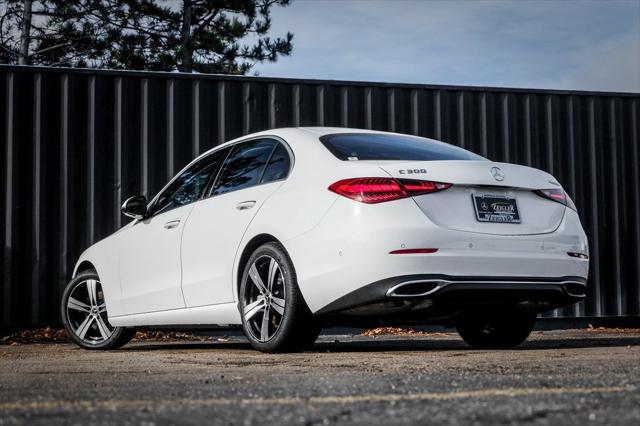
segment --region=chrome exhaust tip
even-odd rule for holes
[[[435,293],[443,287],[444,283],[438,280],[417,280],[415,281],[409,281],[398,284],[389,289],[386,293],[387,297],[407,298],[418,297],[424,297]]]
[[[575,297],[586,298],[586,285],[581,283],[575,282],[568,282],[564,284],[564,288],[565,292],[571,296]]]

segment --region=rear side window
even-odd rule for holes
[[[458,160],[484,160],[486,159],[469,151],[444,143],[417,137],[397,135],[355,133],[353,134],[333,134],[320,137],[321,143],[340,160],[346,161],[367,160],[394,160],[417,161]]]
[[[291,165],[289,154],[284,146],[279,142],[270,158],[260,183],[265,183],[283,179],[287,177]]]
[[[258,184],[270,155],[274,147],[277,142],[270,139],[261,139],[236,145],[224,164],[220,174],[212,191],[212,195],[218,195],[237,190],[243,189]]]

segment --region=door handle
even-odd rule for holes
[[[236,209],[241,210],[247,210],[253,208],[256,203],[257,202],[253,200],[251,201],[245,201],[241,202],[236,205]]]
[[[179,219],[177,220],[173,220],[168,222],[164,224],[164,228],[167,229],[171,229],[175,228],[180,224],[180,220]]]

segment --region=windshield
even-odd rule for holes
[[[319,138],[325,147],[341,160],[345,161],[368,160],[395,160],[418,161],[459,160],[486,160],[485,158],[463,149],[446,143],[430,140],[425,138],[393,134],[345,133],[325,135]]]

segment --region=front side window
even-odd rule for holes
[[[215,176],[228,152],[228,148],[215,152],[190,167],[177,177],[163,192],[157,200],[152,209],[154,215],[162,213],[198,200],[201,196],[211,178]]]
[[[445,143],[431,140],[424,138],[392,134],[347,133],[326,135],[319,138],[325,147],[341,160],[346,161],[369,160],[392,160],[415,161],[462,160],[487,160],[482,157],[464,149]]]
[[[241,143],[236,145],[224,164],[220,174],[213,188],[212,195],[218,195],[256,185],[260,182],[265,166],[277,142],[271,139],[262,139]]]

